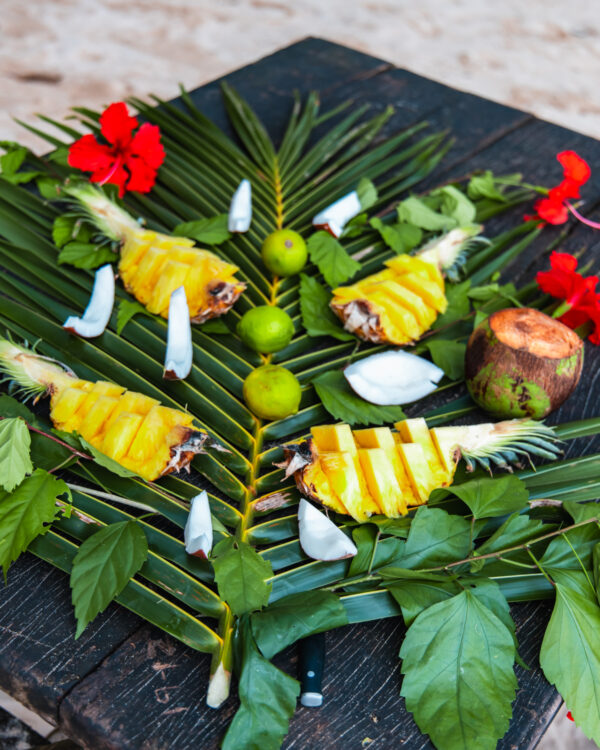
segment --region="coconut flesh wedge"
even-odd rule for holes
[[[203,491],[191,499],[190,510],[184,531],[185,550],[188,554],[207,559],[212,548],[213,542],[213,537],[212,522],[207,492]]]
[[[317,560],[330,561],[352,557],[357,554],[357,549],[353,542],[323,513],[310,504],[306,499],[302,498],[299,504],[298,514],[299,536],[300,545],[307,556]]]
[[[247,179],[243,179],[234,194],[231,202],[228,217],[228,230],[233,233],[243,233],[248,231],[251,223],[252,215],[252,197],[251,184]]]
[[[191,370],[193,354],[191,328],[189,311],[184,286],[175,290],[171,295],[169,308],[167,343],[163,378],[170,380],[185,379]]]
[[[365,400],[378,405],[397,405],[410,403],[426,396],[435,390],[445,372],[428,360],[400,350],[379,353],[354,362],[344,370],[344,376],[355,393]]]
[[[353,218],[361,212],[362,208],[360,200],[357,191],[353,191],[332,204],[316,215],[312,221],[313,225],[328,232],[337,238],[341,235],[346,224]]]
[[[82,317],[69,316],[63,326],[67,330],[85,338],[92,338],[102,335],[110,319],[114,305],[115,287],[115,276],[111,265],[107,264],[97,270],[90,300]]]

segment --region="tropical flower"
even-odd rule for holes
[[[534,204],[535,216],[525,218],[536,218],[555,225],[566,223],[570,211],[583,222],[595,227],[595,222],[590,222],[580,215],[568,200],[581,198],[579,188],[588,181],[591,175],[591,170],[587,162],[575,152],[571,150],[558,153],[556,158],[563,167],[563,179],[559,184],[549,190],[548,196],[539,200]]]
[[[541,290],[562,302],[555,311],[553,315],[570,328],[575,329],[589,323],[593,324],[594,329],[589,339],[592,343],[600,344],[600,295],[595,291],[599,280],[595,275],[585,277],[576,271],[578,263],[576,258],[567,253],[553,252],[550,257],[550,270],[538,272],[536,276],[536,280]]]
[[[164,161],[165,153],[160,141],[161,134],[158,126],[145,123],[134,133],[138,125],[137,119],[129,115],[126,104],[121,102],[111,104],[102,114],[99,120],[104,143],[91,134],[85,135],[70,146],[68,160],[69,165],[78,169],[91,172],[90,181],[102,184],[109,183],[119,186],[119,196],[122,197],[126,191],[149,192],[154,185],[158,169]]]

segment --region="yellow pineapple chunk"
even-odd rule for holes
[[[150,231],[140,230],[133,233],[129,233],[126,239],[122,244],[119,265],[119,270],[121,275],[130,273],[134,268],[138,266],[141,260],[154,240],[157,233]]]
[[[440,313],[446,312],[447,304],[447,300],[444,293],[444,288],[443,281],[441,287],[438,283],[414,274],[408,274],[401,277],[401,281],[402,285],[412,291],[423,299],[425,303]]]
[[[435,320],[437,316],[436,311],[426,304],[421,297],[402,285],[401,279],[398,281],[389,281],[381,283],[381,287],[390,298],[410,311],[416,318],[422,330],[427,330]]]
[[[87,396],[87,392],[75,387],[68,387],[59,392],[55,397],[53,394],[51,412],[50,416],[53,422],[58,429],[70,432],[76,428],[72,425],[78,424],[79,420],[74,417],[76,413]]]
[[[417,498],[413,490],[405,468],[396,448],[393,432],[388,427],[376,427],[352,431],[357,444],[363,448],[380,448],[384,450],[393,467],[396,481],[401,493],[402,499],[402,505],[398,508],[401,514],[406,513],[406,507],[412,505],[416,504]]]
[[[119,385],[105,381],[97,381],[90,390],[90,392],[99,395],[117,397],[121,395],[125,392],[125,388]]]
[[[135,438],[128,452],[128,458],[133,461],[138,462],[142,464],[154,455],[160,448],[164,444],[165,438],[170,429],[170,426],[165,425],[163,417],[160,411],[161,407],[157,406],[151,409],[145,417]]]
[[[167,252],[162,248],[155,246],[150,246],[133,274],[128,278],[124,275],[122,276],[127,288],[131,288],[137,299],[146,306],[150,300],[154,288],[158,280],[162,270],[167,261]]]
[[[103,432],[107,420],[111,415],[118,403],[118,399],[110,396],[99,396],[84,418],[79,426],[78,431],[84,439],[91,443],[96,436]]]
[[[397,276],[409,273],[421,276],[443,286],[443,277],[440,271],[436,265],[423,259],[418,256],[413,256],[402,254],[385,261],[385,265],[394,272]]]
[[[421,445],[417,443],[403,443],[398,439],[396,442],[398,452],[403,462],[417,499],[417,504],[422,504],[427,502],[430,493],[434,487],[431,476],[430,470]]]
[[[429,466],[432,479],[436,487],[445,486],[450,483],[452,475],[448,473],[445,466],[441,461],[431,436],[425,419],[421,418],[415,419],[406,419],[394,425],[402,439],[406,443],[417,443],[421,445],[426,460]]]
[[[189,266],[184,263],[169,259],[165,264],[153,289],[147,306],[148,310],[153,313],[168,316],[170,297],[173,290],[178,288],[184,284],[189,268]]]
[[[105,434],[99,450],[113,459],[119,463],[127,453],[143,421],[143,416],[126,412],[120,413]]]
[[[364,448],[358,450],[361,466],[367,481],[367,485],[371,494],[385,515],[391,518],[399,516],[406,512],[406,505],[396,481],[393,466],[385,451],[380,448]]]
[[[340,499],[332,489],[328,479],[318,459],[310,465],[303,474],[303,481],[308,495],[316,499],[324,505],[341,514],[347,514],[348,512]]]
[[[347,452],[337,452],[324,452],[319,454],[319,460],[331,487],[351,516],[358,521],[366,521],[371,514],[366,508],[365,496],[362,490],[358,472],[356,466],[354,456]],[[369,497],[373,506],[373,500]]]

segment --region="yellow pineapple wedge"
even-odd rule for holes
[[[504,467],[532,454],[552,459],[560,452],[556,445],[557,439],[551,428],[533,420],[515,420],[466,426],[448,426],[429,429],[424,419],[408,419],[395,424],[395,430],[386,427],[352,430],[346,423],[313,427],[309,439],[283,445],[285,460],[281,466],[286,469],[286,477],[293,475],[301,493],[337,512],[351,516],[358,522],[367,521],[371,515],[380,513],[391,518],[406,514],[410,508],[426,503],[432,490],[451,485],[460,458],[464,459],[470,471],[477,463],[489,470],[492,465]]]
[[[81,379],[58,362],[38,355],[5,339],[0,338],[0,371],[17,384],[26,395],[50,396],[50,417],[55,427],[61,431],[77,433],[100,452],[147,480],[152,481],[163,475],[186,468],[195,454],[203,452],[203,447],[208,437],[207,433],[192,427],[193,417],[188,413],[163,406],[156,400],[109,382],[99,381],[95,383]]]
[[[350,286],[339,287],[334,290],[330,306],[343,323],[345,328],[360,338],[367,341],[400,345],[412,343],[430,328],[437,317],[447,309],[444,274],[453,275],[455,267],[461,263],[467,246],[482,229],[479,225],[466,227],[454,229],[428,243],[415,255],[399,255],[386,261],[385,269],[367,277]]]
[[[100,189],[88,184],[65,185],[62,192],[74,199],[85,209],[89,219],[107,238],[120,243],[119,274],[126,289],[152,313],[167,318],[171,293],[178,288],[184,286],[192,323],[200,323],[228,312],[244,290],[246,285],[235,277],[238,267],[220,258],[214,253],[194,246],[194,241],[184,237],[170,236],[142,228],[135,219],[107,197]]]

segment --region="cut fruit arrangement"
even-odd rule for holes
[[[580,503],[599,497],[598,454],[559,461],[558,441],[600,433],[600,418],[549,427],[529,419],[459,425],[477,409],[468,395],[447,390],[462,383],[467,340],[507,307],[555,312],[535,285],[498,284],[497,275],[525,251],[538,258],[539,222],[521,222],[497,235],[488,219],[532,199],[534,192],[517,178],[484,172],[418,195],[409,193],[434,170],[450,145],[444,134],[425,134],[398,115],[399,132],[381,139],[381,129],[394,115],[390,107],[367,119],[361,106],[321,113],[317,94],[294,102],[286,131],[277,148],[245,99],[224,83],[224,100],[236,141],[218,129],[185,93],[179,106],[131,101],[145,121],[135,136],[128,117],[125,162],[104,114],[77,109],[78,126],[53,123],[68,139],[47,136],[54,150],[43,159],[11,143],[0,180],[0,327],[0,361],[9,389],[0,399],[0,439],[10,447],[11,466],[0,451],[0,563],[6,571],[22,551],[30,551],[70,575],[78,635],[113,599],[212,660],[206,703],[215,708],[227,700],[232,672],[236,674],[241,704],[223,739],[223,750],[281,746],[296,700],[299,684],[272,664],[271,657],[301,637],[350,623],[403,615],[408,629],[405,643],[431,644],[431,649],[403,648],[403,695],[419,726],[441,750],[465,750],[454,727],[467,721],[477,729],[477,750],[492,750],[509,723],[516,646],[507,603],[553,596],[574,582],[600,628],[600,611],[580,577],[592,578],[592,547],[600,543],[594,508]],[[600,714],[579,698],[568,675],[587,675],[582,656],[596,654],[591,639],[568,670],[555,668],[556,649],[542,647],[542,665],[588,733],[600,741]],[[456,643],[481,643],[482,634],[503,645],[498,654],[457,654]],[[476,716],[457,700],[473,684],[481,685],[487,709]],[[575,348],[568,388],[553,390],[552,407],[576,385],[582,354]],[[140,182],[141,142],[152,132],[156,148]],[[50,399],[46,421],[41,400],[37,416],[10,395]],[[452,679],[438,679],[437,652],[455,659]],[[437,409],[419,404],[408,420],[400,407],[435,392]],[[107,186],[85,185],[75,167],[91,172],[94,182],[117,182],[122,200]],[[103,168],[81,165],[93,142]],[[446,625],[459,621],[476,631],[446,632]],[[537,473],[530,468],[530,456],[550,461]],[[418,675],[427,675],[431,689],[419,695]],[[485,675],[501,672],[502,679],[488,690]],[[564,649],[579,636],[571,630],[561,634]],[[380,346],[415,344],[412,354]],[[562,579],[555,561],[573,564]],[[15,519],[27,514],[33,520],[24,530]],[[255,696],[271,695],[268,713]],[[157,157],[159,136],[166,152],[164,164]],[[78,164],[68,160],[79,142]],[[34,180],[40,194],[21,186]],[[485,359],[496,366],[495,346]]]

